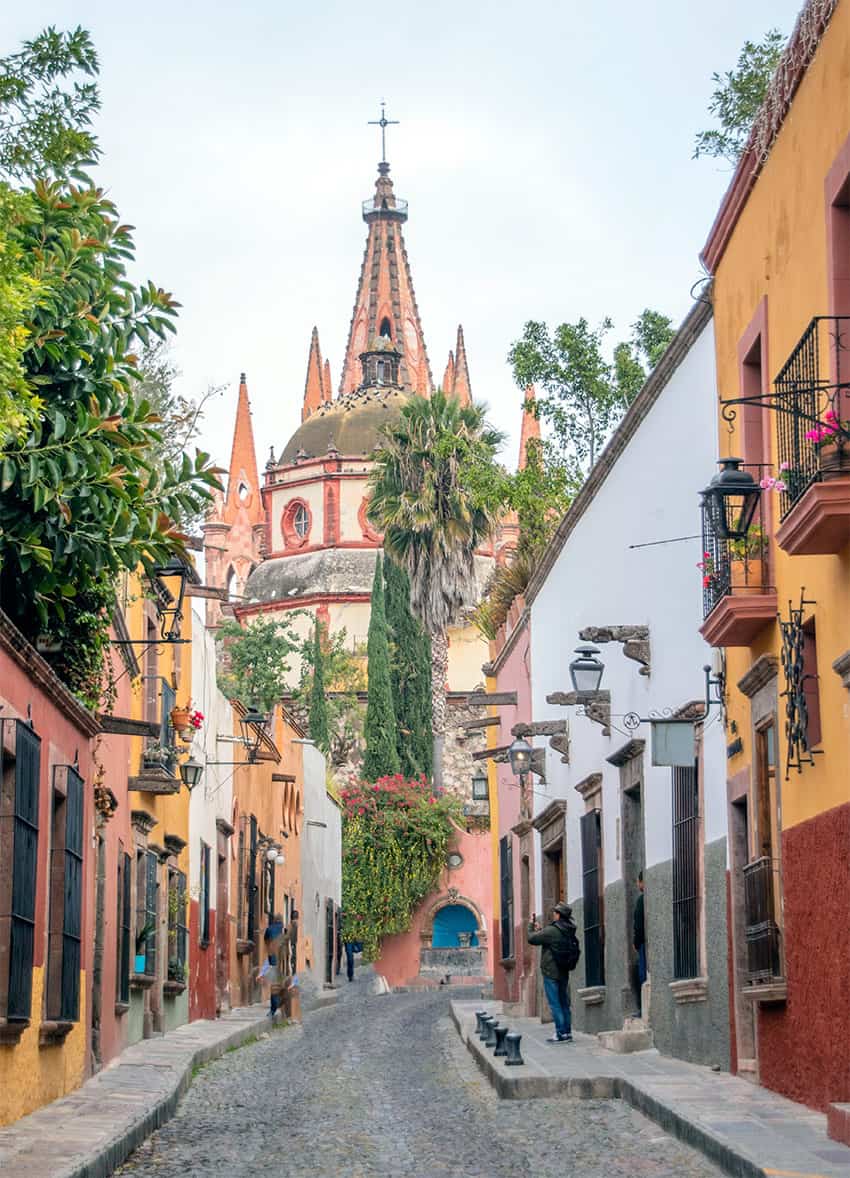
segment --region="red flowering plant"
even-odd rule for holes
[[[343,829],[342,894],[345,915],[343,933],[346,940],[362,942],[365,960],[375,960],[379,955],[382,937],[408,931],[417,905],[438,886],[453,836],[463,816],[460,799],[429,784],[425,778],[409,779],[400,774],[379,779],[376,783],[358,782],[341,791]]]
[[[710,553],[704,551],[702,561],[697,563],[697,567],[701,570],[702,576],[702,583],[704,588],[708,587],[715,578],[716,572],[713,559]]]

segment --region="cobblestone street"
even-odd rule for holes
[[[306,1016],[305,1027],[274,1030],[267,1038],[230,1053],[199,1071],[175,1118],[138,1149],[118,1173],[183,1178],[193,1174],[251,1176],[265,1172],[309,1178],[410,1175],[503,1178],[525,1172],[542,1177],[598,1178],[648,1176],[707,1178],[721,1171],[621,1102],[550,1099],[500,1102],[477,1069],[450,1021],[447,996],[437,994],[368,995],[369,971],[359,969],[357,981],[343,990],[338,1006]]]

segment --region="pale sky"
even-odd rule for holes
[[[359,204],[373,192],[380,133],[366,122],[378,117],[381,97],[400,126],[387,129],[395,193],[411,203],[405,238],[434,379],[439,382],[460,321],[464,328],[474,396],[489,403],[491,420],[511,436],[504,458],[515,461],[521,400],[504,357],[526,320],[614,319],[613,344],[647,305],[680,320],[690,307],[690,287],[701,275],[698,256],[731,173],[721,161],[691,159],[695,132],[707,127],[711,72],[732,68],[744,39],[758,39],[773,25],[790,34],[800,0],[716,0],[712,3],[540,0],[535,4],[488,0],[368,4],[328,0],[247,0],[237,5],[155,0],[137,6],[96,0],[36,0],[28,5],[2,5],[0,55],[48,24],[88,27],[100,52],[103,108],[96,125],[105,155],[98,175],[136,231],[138,278],[153,279],[183,303],[173,354],[185,394],[196,395],[212,383],[228,386],[208,411],[202,439],[220,464],[227,465],[239,371],[247,371],[260,469],[272,443],[278,453],[300,420],[310,332],[315,323],[337,386],[366,235]]]

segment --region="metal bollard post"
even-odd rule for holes
[[[505,1039],[509,1029],[507,1026],[500,1026],[495,1028],[495,1036],[496,1042],[494,1056],[507,1056],[507,1050],[505,1044]]]
[[[488,1012],[485,1010],[479,1010],[475,1012],[476,1023],[475,1032],[479,1037],[482,1029],[482,1019],[487,1016]]]
[[[485,1040],[489,1032],[489,1024],[496,1021],[494,1017],[486,1014],[481,1021],[481,1029],[479,1032],[479,1037],[482,1041]]]
[[[514,1066],[523,1065],[524,1061],[520,1053],[521,1034],[516,1032],[509,1032],[505,1038],[507,1053],[505,1061],[505,1066]]]
[[[488,1032],[487,1036],[484,1040],[484,1046],[488,1048],[493,1048],[496,1044],[496,1029],[499,1025],[498,1020],[492,1019],[488,1021]]]

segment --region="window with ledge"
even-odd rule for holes
[[[158,876],[159,862],[158,855],[152,850],[138,849],[136,857],[137,883],[136,937],[147,927],[148,934],[137,955],[144,956],[144,974],[148,976],[156,976],[157,968],[157,947],[159,884]]]
[[[605,982],[604,957],[604,923],[601,818],[601,809],[592,808],[580,817],[580,826],[582,857],[585,978],[586,987],[604,986]]]
[[[747,981],[751,986],[765,985],[783,977],[782,946],[782,899],[778,852],[778,813],[775,724],[772,718],[756,729],[753,785],[755,829],[753,833],[754,858],[744,866],[743,871],[747,958]]]
[[[41,739],[28,724],[20,720],[0,720],[0,735],[2,755],[2,776],[0,783],[0,857],[12,869],[0,872],[0,942],[6,950],[8,973],[0,978],[0,1013],[11,1033],[16,1034],[15,1023],[21,1029],[27,1025],[31,1016],[39,826],[39,802]]]
[[[672,769],[673,814],[672,843],[674,980],[700,977],[700,879],[700,819],[698,766],[679,766]]]
[[[514,956],[513,883],[511,835],[501,837],[500,844],[500,909],[501,955],[502,959],[508,959]]]
[[[53,773],[53,801],[51,857],[49,887],[49,922],[46,1014],[49,1021],[76,1022],[79,1017],[79,995],[81,959],[84,783],[81,777],[73,766],[55,766]]]
[[[188,930],[186,923],[186,875],[181,871],[170,867],[168,874],[168,980],[180,983],[185,982],[187,959]]]
[[[123,851],[123,845],[119,843],[117,902],[117,936],[116,959],[117,963],[116,986],[116,1002],[125,1005],[130,1003],[131,946],[132,924],[132,857]]]

